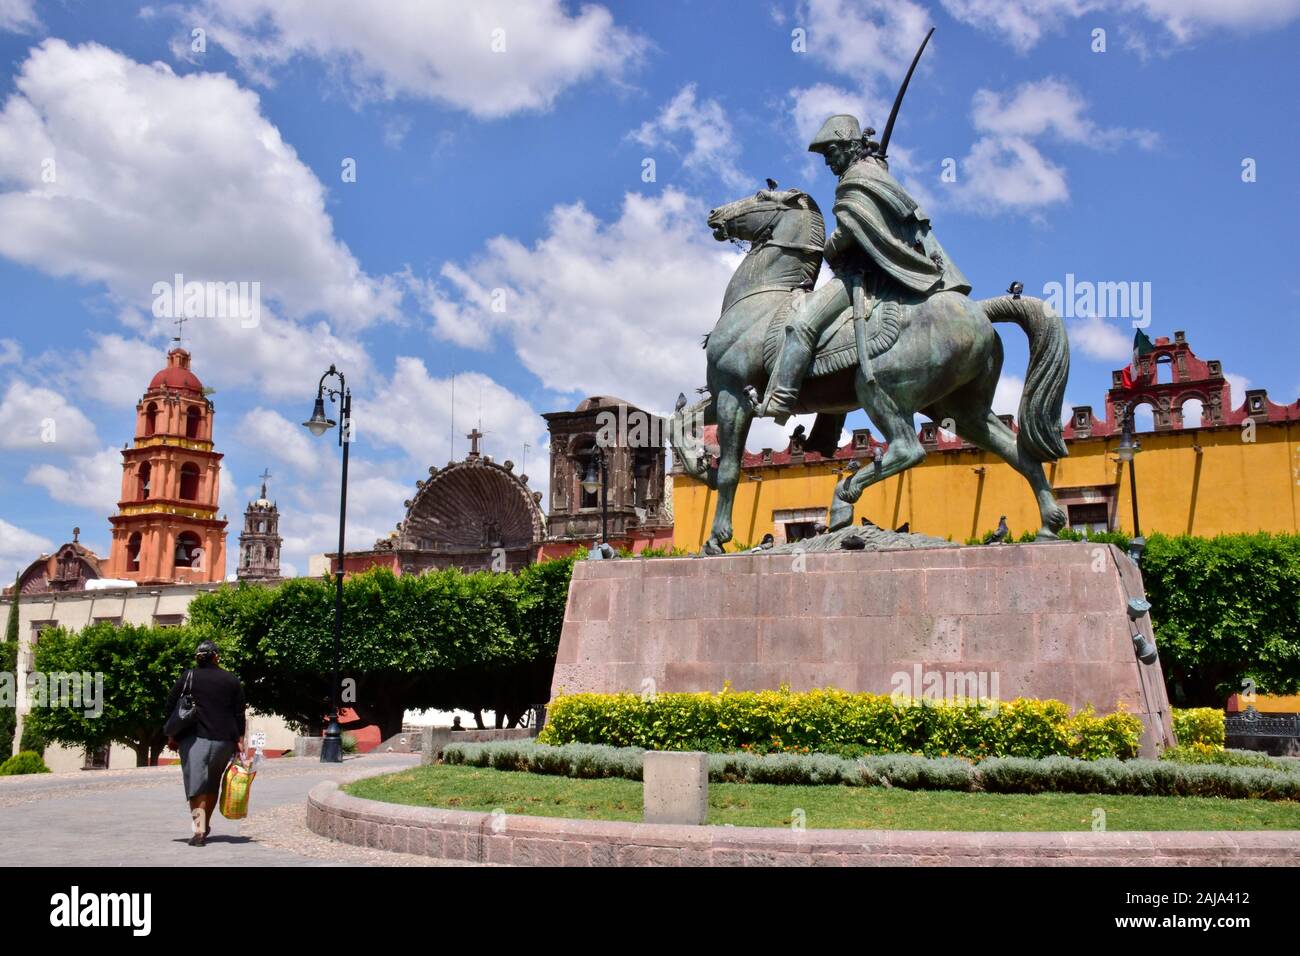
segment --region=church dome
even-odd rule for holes
[[[636,407],[620,398],[612,396],[592,396],[583,400],[576,408],[576,412],[584,412],[604,408],[615,408],[621,405],[626,405],[630,407]]]
[[[155,374],[149,385],[150,390],[165,388],[192,391],[202,394],[203,388],[201,382],[190,369],[190,354],[181,348],[174,348],[168,354],[168,363],[166,367]]]

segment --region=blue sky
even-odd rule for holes
[[[1296,87],[1300,0],[789,0],[777,3],[442,3],[393,0],[381,8],[335,0],[194,0],[172,3],[0,0],[0,574],[12,571],[82,528],[82,540],[104,555],[134,406],[175,330],[152,312],[154,283],[171,279],[259,282],[262,310],[254,328],[229,319],[194,319],[184,330],[196,374],[215,391],[217,448],[225,453],[222,509],[236,522],[268,466],[291,571],[332,546],[338,449],[302,430],[317,376],[333,361],[347,372],[358,402],[349,545],[364,548],[398,522],[417,477],[467,450],[463,434],[481,419],[489,455],[525,461],[533,487],[547,490],[545,411],[571,408],[587,394],[615,394],[661,412],[704,380],[698,336],[713,325],[736,250],[711,239],[703,213],[774,178],[809,190],[829,210],[834,180],[804,149],[810,133],[828,113],[848,109],[880,129],[899,80],[925,29],[938,27],[909,93],[891,150],[894,172],[923,203],[942,242],[984,298],[1019,278],[1032,295],[1072,273],[1078,281],[1149,283],[1151,336],[1183,330],[1200,356],[1221,359],[1237,387],[1265,387],[1279,403],[1300,395],[1294,226],[1300,207]],[[1127,364],[1132,316],[1069,317],[1074,363],[1066,402],[1101,408],[1110,370]],[[1026,355],[1023,341],[1011,330],[1000,410],[1014,411]],[[780,430],[764,422],[750,447],[785,444]],[[41,440],[46,418],[57,423],[56,441]]]

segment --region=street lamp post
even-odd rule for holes
[[[338,546],[335,588],[333,667],[331,701],[332,713],[323,737],[320,762],[338,763],[342,761],[341,729],[339,724],[340,704],[340,661],[342,630],[345,534],[349,449],[351,441],[351,395],[342,373],[332,364],[321,377],[311,418],[302,424],[316,437],[322,436],[337,423],[325,416],[324,399],[327,394],[331,402],[340,404],[339,444],[342,449],[342,468],[340,497]],[[331,378],[338,378],[338,388],[327,388],[325,382]]]
[[[1136,563],[1139,560],[1146,543],[1141,533],[1135,469],[1135,456],[1142,448],[1134,433],[1135,427],[1133,410],[1131,406],[1124,410],[1121,440],[1118,449],[1119,459],[1126,464],[1129,473],[1130,489],[1134,527],[1134,535],[1130,542],[1130,555]]]
[[[597,444],[593,448],[586,473],[581,483],[584,490],[589,494],[594,494],[599,488],[601,496],[601,544],[608,543],[607,529],[608,525],[607,501],[608,495],[608,473],[605,455],[601,447]],[[599,468],[599,477],[596,476]]]

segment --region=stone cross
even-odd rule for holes
[[[466,437],[471,440],[471,446],[470,457],[476,457],[479,455],[478,444],[479,439],[484,437],[485,433],[480,432],[476,426]]]

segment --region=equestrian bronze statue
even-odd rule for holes
[[[926,456],[913,425],[918,412],[937,422],[951,421],[962,438],[1004,459],[1029,481],[1041,514],[1040,538],[1055,538],[1065,521],[1042,466],[1066,455],[1060,416],[1069,368],[1068,340],[1062,320],[1039,299],[1009,295],[977,301],[968,297],[972,287],[934,236],[928,217],[889,172],[886,150],[898,103],[880,144],[848,114],[830,117],[809,146],[839,178],[834,209],[838,224],[828,240],[819,205],[803,190],[770,187],[710,211],[707,223],[716,239],[748,242],[750,248],[726,288],[719,320],[706,339],[708,398],[690,407],[681,397],[669,433],[683,469],[717,489],[716,510],[704,553],[720,554],[732,535],[732,510],[747,433],[755,415],[770,415],[782,424],[791,413],[818,413],[804,448],[832,456],[848,412],[863,408],[888,445],[884,456],[840,483],[835,493],[842,502],[855,503],[867,486],[918,464]],[[1030,356],[1015,432],[991,410],[1003,360],[1003,347],[993,323],[1016,323],[1028,335]],[[717,424],[716,466],[700,439],[700,425]],[[815,288],[824,256],[835,275]]]

